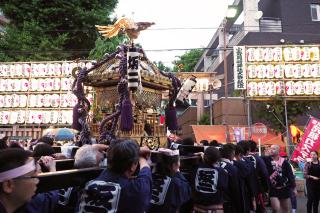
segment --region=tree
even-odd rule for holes
[[[210,125],[210,115],[208,114],[203,114],[200,119],[199,121],[199,125]]]
[[[53,1],[33,0],[26,1],[22,0],[0,0],[1,9],[5,15],[11,22],[5,29],[6,33],[0,38],[0,61],[45,60],[54,60],[83,58],[87,57],[91,49],[94,48],[98,33],[95,28],[94,24],[110,24],[111,21],[109,17],[117,4],[117,0],[57,0]]]
[[[99,36],[95,42],[95,46],[94,49],[91,50],[89,55],[89,59],[94,60],[98,60],[102,59],[105,55],[107,53],[114,52],[119,45],[124,42],[123,36],[117,36],[110,39],[100,37]]]
[[[181,70],[182,71],[192,72],[195,66],[203,53],[203,50],[201,49],[193,49],[186,52],[186,53],[181,56],[179,56],[179,59],[175,61],[174,62],[175,65],[173,69],[175,71]]]
[[[277,132],[282,132],[282,133],[286,131],[285,113],[284,102],[282,98],[278,97],[271,101],[262,102],[258,102],[253,105],[253,116],[261,120]],[[287,109],[288,125],[296,123],[298,117],[302,115],[308,115],[314,107],[319,105],[319,102],[311,101],[287,101]]]
[[[171,68],[164,65],[162,61],[157,61],[159,62],[153,62],[157,67],[158,69],[165,72],[169,72],[173,70]]]

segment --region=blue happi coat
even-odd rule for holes
[[[129,179],[125,176],[116,174],[107,169],[103,171],[99,177],[87,183],[81,195],[77,208],[77,212],[83,212],[120,213],[142,213],[146,211],[149,205],[151,198],[152,179],[151,172],[150,168],[144,167],[140,171],[137,177],[133,179]]]
[[[147,213],[160,213],[164,212],[169,213],[176,213],[180,206],[191,198],[191,188],[188,182],[183,175],[179,171],[173,176],[171,177],[158,174],[153,174],[153,183],[152,192],[151,207]]]

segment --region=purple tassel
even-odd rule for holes
[[[133,119],[132,106],[131,102],[129,98],[128,98],[122,101],[121,115],[120,128],[122,131],[131,131],[133,128]]]
[[[178,130],[178,124],[177,120],[176,111],[175,107],[170,107],[168,106],[165,111],[165,118],[166,126],[167,126],[169,130]]]
[[[82,129],[82,127],[80,123],[79,124],[79,119],[81,116],[81,112],[80,114],[79,109],[81,109],[81,106],[78,104],[76,104],[73,108],[73,119],[72,128],[80,132]]]

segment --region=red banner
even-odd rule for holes
[[[319,149],[320,145],[320,120],[317,119],[313,117],[312,116],[310,120],[300,143],[299,144],[296,148],[291,158],[292,161],[299,162],[304,161],[305,159],[310,157],[310,152],[316,150],[316,151]]]

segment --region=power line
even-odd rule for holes
[[[235,24],[230,27],[231,29],[234,28],[247,28],[268,27],[268,29],[279,29],[279,27],[283,28],[284,27],[295,27],[300,26],[298,27],[305,26],[315,26],[315,24],[313,23],[305,23],[303,24],[283,24],[279,25],[279,24],[254,25],[244,26],[241,24]],[[173,27],[153,28],[149,28],[144,31],[161,31],[180,30],[212,30],[223,29],[225,28],[220,26],[218,27]],[[44,32],[88,32],[92,31],[96,32],[98,31],[94,28],[90,29],[65,29],[47,30],[42,31]],[[23,31],[33,31],[31,30],[27,30],[27,29]]]

